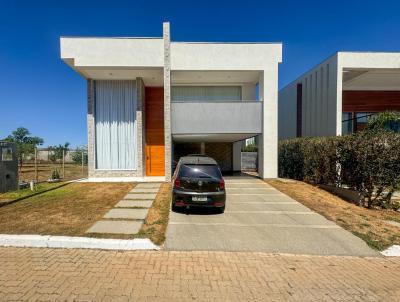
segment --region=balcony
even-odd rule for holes
[[[171,121],[172,127],[171,131],[175,140],[198,141],[238,141],[262,133],[262,102],[258,101],[220,101],[216,102],[204,101],[195,102],[191,101],[177,102],[171,102]]]

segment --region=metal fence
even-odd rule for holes
[[[56,156],[56,152],[48,149],[41,149],[37,148],[32,154],[24,154],[23,159],[22,166],[19,162],[19,180],[28,182],[31,181],[42,182],[52,178],[58,174],[62,180],[71,180],[83,178],[86,178],[88,174],[87,165],[87,151],[82,149],[63,151],[61,156]]]

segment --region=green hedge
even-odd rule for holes
[[[391,200],[392,195],[395,191],[400,189],[400,133],[378,130],[376,131],[362,131],[355,134],[338,137],[307,138],[298,138],[281,141],[279,145],[279,176],[319,184],[346,186],[359,192],[362,197],[362,204],[368,207],[376,206],[387,207],[393,207]]]

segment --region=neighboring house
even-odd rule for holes
[[[375,113],[390,110],[400,111],[400,53],[362,52],[338,52],[303,75],[279,91],[279,139],[303,136],[326,136],[347,134],[360,130],[365,126],[367,119]]]
[[[278,65],[281,61],[282,45],[278,43],[206,43],[170,42],[169,22],[163,24],[163,38],[61,38],[61,58],[87,80],[88,102],[88,145],[90,178],[121,177],[125,178],[157,176],[170,181],[174,164],[180,156],[190,153],[204,153],[215,158],[224,170],[231,171],[240,170],[240,154],[242,141],[258,135],[259,149],[259,173],[262,178],[277,178],[277,130]]]

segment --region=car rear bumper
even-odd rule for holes
[[[179,207],[195,206],[198,207],[224,207],[225,205],[226,195],[225,191],[217,192],[206,192],[202,193],[192,192],[187,192],[175,189],[173,189],[172,194],[172,201],[174,206]],[[193,196],[195,199],[201,197],[208,199],[205,201],[193,201]]]

